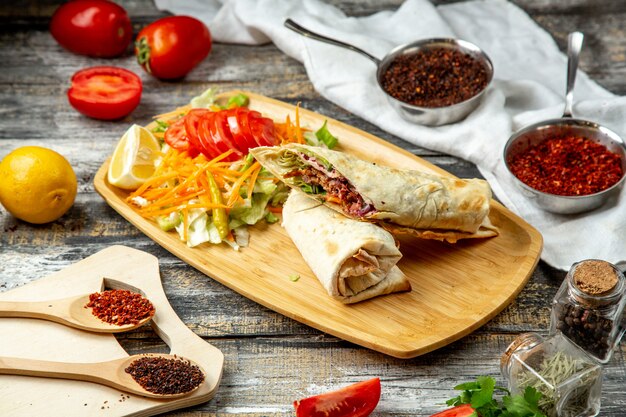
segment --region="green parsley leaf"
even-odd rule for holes
[[[325,144],[328,149],[332,149],[337,145],[338,141],[336,137],[331,134],[327,127],[327,120],[325,120],[324,124],[319,130],[315,132],[315,135],[319,141]]]

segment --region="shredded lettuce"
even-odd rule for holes
[[[270,212],[269,211],[265,217],[266,222],[270,224],[272,224],[278,221],[280,219],[274,213]]]
[[[213,88],[209,88],[202,93],[198,96],[192,98],[190,102],[192,108],[208,108],[213,105],[214,105],[216,100],[217,90]]]
[[[305,132],[305,139],[308,144],[314,146],[324,146],[329,149],[333,149],[338,143],[338,138],[331,134],[327,127],[327,119],[325,121],[321,128],[314,133],[310,132]]]
[[[204,209],[193,209],[189,211],[188,220],[189,223],[187,233],[187,244],[189,247],[193,247],[210,240],[210,237],[207,228],[207,224],[209,221],[209,217]],[[184,222],[181,221],[175,228],[178,233],[181,240],[184,240]]]

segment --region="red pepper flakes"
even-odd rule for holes
[[[534,189],[547,193],[566,196],[581,196],[597,193],[610,187],[619,181],[623,175],[623,171],[620,156],[608,150],[605,146],[584,137],[576,136],[565,136],[548,139],[531,147],[511,158],[507,161],[511,171],[517,178]]]
[[[441,47],[422,50],[412,54],[398,55],[390,64],[383,75],[381,82],[384,90],[393,97],[406,103],[417,106],[433,108],[456,104],[467,100],[476,95],[485,88],[488,82],[487,68],[481,62],[469,54],[453,49]]]
[[[89,303],[85,305],[85,308],[92,308],[92,314],[105,322],[117,325],[137,324],[140,320],[154,316],[155,310],[151,302],[140,294],[125,290],[108,290],[100,293],[94,293],[89,295]]]
[[[143,357],[135,360],[124,370],[141,386],[148,391],[157,394],[178,394],[192,391],[204,381],[205,376],[198,366],[183,358],[175,358],[153,357]]]

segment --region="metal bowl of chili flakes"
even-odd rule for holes
[[[567,117],[545,121],[526,127],[512,135],[505,146],[503,156],[505,165],[522,192],[535,206],[550,212],[562,214],[571,214],[580,213],[598,208],[614,196],[618,195],[624,183],[626,168],[626,148],[622,139],[614,132],[596,123]]]
[[[379,63],[377,71],[377,80],[381,88],[385,92],[390,105],[405,119],[411,122],[431,126],[437,126],[456,122],[464,118],[479,105],[483,94],[493,79],[493,65],[489,57],[477,46],[464,40],[443,38],[434,38],[422,40],[398,47],[389,52]]]

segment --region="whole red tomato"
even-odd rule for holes
[[[127,48],[132,38],[132,29],[130,20],[126,11],[120,6],[108,0],[75,0],[64,4],[57,9],[51,19],[50,28],[51,34],[60,45],[73,52],[80,54],[97,57],[114,57],[123,53]]]
[[[160,79],[177,79],[186,75],[208,55],[211,49],[212,41],[209,30],[200,20],[187,16],[172,16],[157,20],[141,30],[135,42],[135,52],[139,64],[149,73]]]

